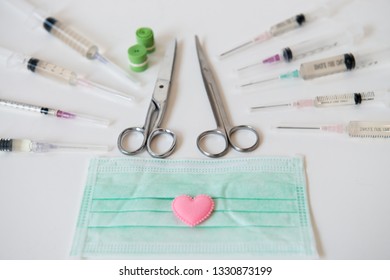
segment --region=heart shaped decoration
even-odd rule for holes
[[[182,195],[175,198],[172,203],[172,209],[175,215],[181,220],[188,225],[193,227],[197,225],[207,219],[211,214],[214,208],[214,202],[211,197],[206,195],[202,194],[193,198],[187,195]]]

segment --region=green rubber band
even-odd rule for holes
[[[130,67],[133,71],[137,72],[141,72],[144,71],[148,68],[148,64],[147,51],[145,47],[141,45],[137,44],[132,46],[128,49],[128,56],[130,63]]]
[[[144,46],[147,50],[148,53],[150,53],[154,51],[155,49],[154,37],[152,29],[151,29],[147,27],[144,27],[137,29],[136,34],[137,43]]]

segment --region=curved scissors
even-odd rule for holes
[[[258,132],[252,127],[248,125],[244,125],[234,126],[230,124],[222,100],[221,94],[218,89],[217,84],[210,67],[204,52],[197,36],[195,36],[196,46],[199,61],[203,80],[209,100],[217,125],[216,129],[206,131],[200,134],[197,139],[197,147],[203,154],[209,157],[215,158],[223,156],[228,152],[230,146],[238,152],[248,152],[252,151],[258,147],[260,139]],[[207,149],[207,146],[204,142],[205,138],[215,136],[222,138],[224,142],[224,146],[222,151],[214,153]],[[254,137],[253,143],[248,147],[244,147],[237,143],[233,135],[241,131],[246,131],[253,135]]]
[[[147,113],[145,123],[142,127],[131,127],[126,129],[119,135],[117,143],[119,150],[126,155],[135,155],[146,149],[151,156],[157,158],[163,158],[167,157],[172,153],[176,146],[176,135],[171,130],[165,129],[159,127],[163,119],[165,113],[170,90],[171,80],[173,71],[176,52],[176,40],[173,40],[168,47],[165,54],[163,64],[158,75],[151,101]],[[152,142],[157,141],[158,135],[167,135],[171,140],[171,145],[167,150],[160,153],[152,150]],[[124,147],[124,143],[128,136],[133,133],[138,133],[142,135],[143,139],[141,144],[136,150],[128,150]]]

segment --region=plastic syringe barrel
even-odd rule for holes
[[[349,71],[355,69],[360,69],[372,66],[377,64],[383,60],[389,60],[390,52],[390,48],[386,48],[375,52],[347,53],[314,61],[301,64],[299,71],[300,75],[304,80],[311,79],[333,74],[341,72]]]
[[[304,25],[304,23],[312,21],[318,18],[327,16],[333,13],[341,6],[345,4],[348,0],[341,0],[337,1],[330,1],[311,11],[305,13],[299,14],[278,23],[270,27],[268,32],[273,36],[277,36],[300,27]]]
[[[312,39],[304,41],[300,43],[287,47],[282,50],[282,54],[285,61],[289,62],[297,59],[301,59],[307,56],[315,54],[341,45],[350,44],[358,40],[363,37],[364,33],[364,29],[361,27],[352,27],[343,32],[335,34],[327,34],[324,36],[316,37]]]
[[[341,72],[349,71],[354,69],[356,65],[356,61],[354,55],[350,53],[347,53],[339,55],[330,57],[313,61],[312,62],[302,63],[299,70],[300,77],[305,80],[312,79]]]
[[[32,72],[45,76],[49,78],[53,78],[57,79],[61,81],[65,81],[71,85],[77,85],[78,75],[74,72],[64,68],[58,65],[33,57],[24,54],[13,52],[5,48],[0,47],[0,60],[4,60],[3,64],[7,67],[13,68],[14,67],[19,68],[23,68]]]
[[[27,1],[23,0],[5,0],[9,3],[28,16],[31,16],[43,24],[44,29],[83,55],[89,59],[95,59],[98,52],[98,47],[83,36],[54,18],[49,16],[48,13],[39,9],[32,4]]]
[[[353,52],[356,60],[356,69],[360,69],[375,65],[383,61],[389,61],[390,55],[390,47],[379,49],[375,51],[370,50],[370,51]]]
[[[63,42],[89,59],[95,59],[97,54],[99,50],[97,46],[71,28],[65,25],[53,17],[49,17],[44,20],[43,25],[44,29],[54,36],[61,40]]]
[[[294,16],[276,24],[270,27],[269,32],[273,36],[277,36],[287,32],[295,29],[303,25],[306,21],[306,16],[303,14],[299,14],[295,16]]]

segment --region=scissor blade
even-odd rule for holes
[[[209,64],[206,56],[201,44],[200,43],[198,36],[195,35],[196,47],[198,58],[200,65],[202,76],[203,77],[206,88],[207,90],[207,84],[211,83],[215,84],[215,79],[213,76],[210,65]]]
[[[196,47],[199,62],[202,76],[206,91],[209,97],[211,103],[211,99],[213,99],[218,103],[219,111],[224,110],[220,92],[217,84],[216,79],[214,76],[212,68],[209,62],[202,46],[200,43],[198,36],[195,35]],[[220,112],[221,114],[223,113],[224,115],[224,112]]]
[[[175,58],[176,52],[176,47],[177,43],[176,42],[176,38],[169,43],[163,59],[162,65],[161,67],[157,78],[159,79],[166,80],[170,81],[172,76]]]
[[[216,122],[218,127],[225,127],[224,122],[228,122],[228,117],[225,110],[222,99],[221,94],[219,91],[216,80],[212,72],[211,67],[208,61],[204,51],[199,41],[198,36],[195,36],[197,55],[198,53],[198,59],[200,64],[201,72],[204,84],[212,109]]]

